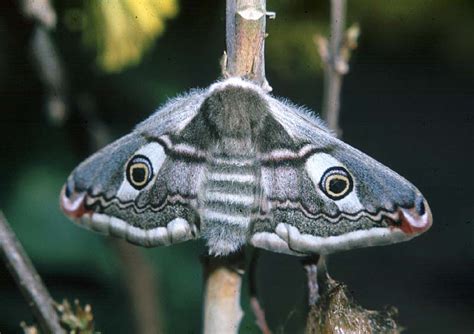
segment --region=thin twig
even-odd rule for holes
[[[307,275],[308,301],[308,305],[312,307],[317,304],[321,297],[327,290],[329,276],[327,272],[326,263],[326,258],[320,254],[315,256],[310,256],[303,259],[302,263]]]
[[[57,20],[57,16],[55,11],[49,0],[20,0],[19,2],[23,15],[26,17],[34,20],[40,25],[47,29],[54,29],[56,25]]]
[[[65,121],[68,112],[66,98],[68,89],[62,64],[56,48],[51,38],[50,33],[56,26],[57,16],[55,11],[49,0],[20,0],[19,3],[22,14],[27,18],[35,21],[34,32],[30,44],[30,49],[31,57],[45,90],[46,99],[45,103],[45,107],[48,117],[53,124],[61,124]]]
[[[337,64],[339,60],[339,52],[344,31],[345,21],[346,0],[331,0],[331,21],[330,30],[331,28],[329,47],[326,60],[324,58],[324,82],[323,113],[323,117],[327,122],[329,127],[339,134],[340,130],[338,125],[340,105],[340,94],[342,83],[342,73],[338,71]]]
[[[303,266],[306,272],[307,277],[308,299],[308,304],[310,307],[315,305],[318,300],[320,296],[317,273],[318,273],[317,268],[317,264],[318,258],[315,259],[311,257],[303,260]]]
[[[2,212],[0,210],[0,253],[14,279],[31,308],[41,330],[45,333],[66,333],[60,325],[59,317],[54,308],[54,303],[50,295],[22,246],[15,236]]]
[[[324,66],[324,92],[322,113],[330,128],[340,135],[341,131],[339,127],[340,95],[343,75],[348,72],[347,59],[342,58],[341,50],[344,46],[343,41],[345,25],[346,0],[331,0],[331,10],[330,39],[329,43],[324,38],[318,37],[316,41]]]
[[[32,59],[39,77],[44,87],[46,97],[45,106],[48,118],[54,124],[62,125],[68,115],[68,110],[66,100],[67,92],[68,88],[60,58],[49,33],[45,27],[38,25],[34,28],[33,36],[31,41],[30,50]]]

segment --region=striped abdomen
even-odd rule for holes
[[[229,155],[214,153],[209,160],[206,179],[200,192],[200,201],[201,234],[207,241],[211,253],[218,254],[224,254],[234,251],[246,242],[248,230],[253,215],[256,211],[258,200],[258,167],[254,156],[249,154],[241,155]]]

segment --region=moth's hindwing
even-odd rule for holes
[[[126,136],[100,151],[77,167],[62,190],[61,205],[67,214],[86,227],[145,246],[167,245],[203,236],[211,254],[222,255],[231,253],[248,243],[256,247],[296,255],[316,253],[323,254],[352,248],[386,244],[407,240],[427,230],[431,225],[431,213],[427,202],[415,187],[393,171],[334,137],[319,121],[304,110],[270,96],[252,83],[233,78],[215,84],[204,91],[196,91],[170,102]]]

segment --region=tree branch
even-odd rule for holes
[[[41,81],[44,87],[46,95],[45,107],[49,120],[55,124],[62,124],[67,117],[67,108],[66,97],[68,88],[60,58],[49,32],[55,28],[57,19],[56,13],[49,0],[19,0],[20,10],[25,17],[35,22],[34,31],[30,44],[30,51],[32,60]]]
[[[265,77],[264,42],[266,35],[266,0],[227,0],[226,5],[226,45],[227,51],[226,76],[240,76],[254,81],[267,90],[272,90]]]
[[[238,333],[240,322],[243,316],[243,312],[240,305],[240,300],[244,261],[244,252],[239,252],[225,257],[220,257],[204,256],[203,261],[205,282],[204,303],[204,333],[209,334],[232,333]]]
[[[319,298],[320,294],[317,276],[317,263],[311,261],[305,264],[303,264],[303,266],[306,272],[307,278],[308,300],[308,304],[310,307],[314,306]]]
[[[227,51],[224,55],[224,61],[222,65],[224,77],[242,77],[254,81],[267,91],[271,90],[265,77],[264,56],[264,48],[266,16],[266,0],[226,0],[226,45]],[[240,304],[240,290],[242,283],[244,253],[239,253],[219,258],[207,256],[203,264],[205,275],[204,316],[204,334],[225,333],[237,333],[243,314]]]
[[[23,15],[28,18],[34,20],[40,25],[47,29],[51,29],[55,28],[57,20],[57,16],[55,11],[49,0],[19,0],[19,2]]]
[[[15,236],[2,212],[0,210],[0,253],[15,281],[31,308],[41,330],[45,333],[66,333],[60,325],[59,317],[54,307],[54,303],[51,297],[25,251]]]

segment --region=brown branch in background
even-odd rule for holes
[[[49,33],[43,26],[38,26],[34,28],[33,36],[30,47],[32,59],[40,79],[44,87],[46,99],[45,104],[46,113],[50,122],[57,125],[63,124],[67,117],[68,110],[66,101],[67,91],[67,86],[59,56]]]
[[[88,124],[87,131],[93,145],[96,150],[111,142],[108,128],[97,116],[94,100],[90,94],[83,94],[73,97],[72,93],[68,91],[68,82],[64,65],[48,30],[54,29],[56,22],[56,13],[48,0],[20,0],[20,7],[25,17],[35,20],[36,24],[31,44],[31,54],[38,74],[45,88],[46,98],[46,108],[48,117],[53,124],[63,124],[72,108],[70,103],[75,103],[82,118],[86,119]],[[127,245],[118,240],[112,240],[113,248],[123,265],[123,273],[132,303],[137,328],[141,334],[156,333],[161,331],[159,317],[159,307],[156,301],[157,293],[155,276],[150,264],[138,248]]]
[[[257,267],[260,251],[257,249],[255,249],[252,255],[251,260],[249,266],[249,281],[250,301],[250,305],[255,316],[257,325],[263,334],[271,334],[271,331],[266,321],[265,313],[259,302],[257,290]]]
[[[346,0],[331,0],[331,10],[330,39],[329,43],[324,43],[324,39],[319,38],[319,51],[324,64],[324,89],[322,113],[323,117],[326,121],[330,129],[334,130],[339,136],[341,132],[339,125],[340,94],[342,83],[342,73],[339,66],[340,60],[339,55],[345,23]]]
[[[28,18],[36,21],[38,24],[47,29],[51,29],[55,28],[57,20],[56,12],[55,11],[49,0],[20,0],[19,2],[23,15]]]
[[[67,117],[67,104],[66,99],[68,87],[60,57],[51,38],[49,31],[55,29],[57,18],[56,13],[49,0],[20,0],[20,9],[25,17],[32,20],[36,23],[34,29],[33,37],[30,43],[30,49],[31,57],[45,90],[46,99],[45,104],[46,112],[50,121],[54,124],[62,125]]]
[[[320,56],[323,62],[324,72],[324,88],[322,114],[328,125],[339,137],[341,134],[341,130],[339,126],[340,98],[343,76],[348,73],[349,69],[348,63],[350,56],[350,50],[357,48],[357,40],[359,33],[359,29],[357,25],[353,25],[345,34],[345,22],[346,0],[331,0],[331,9],[330,38],[329,43],[326,38],[319,35],[315,36],[315,42],[318,48]]]
[[[266,11],[266,0],[226,0],[226,50],[221,66],[225,77],[242,77],[255,82],[268,91],[272,90],[265,77],[264,56],[264,42],[266,35],[265,29],[267,12]],[[242,282],[244,254],[240,253],[222,257],[207,256],[203,264],[205,275],[204,314],[204,334],[238,333],[240,322],[243,316],[243,312],[240,305],[240,290]]]
[[[0,210],[0,253],[9,270],[22,293],[31,308],[41,330],[45,333],[65,333],[65,330],[61,327],[59,318],[54,307],[54,302],[30,260],[25,251],[15,236],[2,212]]]

